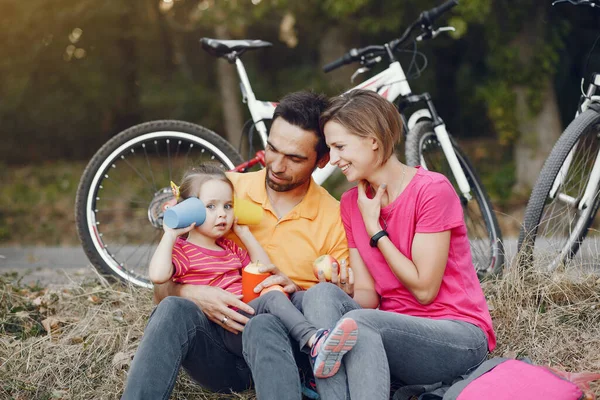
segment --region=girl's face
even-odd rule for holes
[[[352,182],[367,179],[378,164],[377,156],[378,144],[373,138],[363,138],[351,133],[344,127],[340,124],[334,121],[328,121],[324,127],[324,132],[327,144],[330,148],[330,163],[340,168],[346,177],[348,181]]]
[[[215,239],[222,237],[231,229],[234,220],[233,199],[233,192],[231,187],[228,183],[215,179],[204,182],[200,188],[199,198],[204,204],[206,208],[206,218],[203,224],[195,228],[195,230],[205,236]]]

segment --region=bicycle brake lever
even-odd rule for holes
[[[351,83],[354,83],[355,78],[359,75],[363,73],[367,72],[371,69],[368,67],[361,67],[355,71],[351,77]]]
[[[383,57],[379,56],[375,56],[377,57],[367,59],[362,61],[363,67],[362,67],[355,71],[351,78],[351,82],[354,83],[354,79],[360,74],[370,71],[371,67],[375,65],[381,61]]]
[[[592,7],[598,6],[594,3],[588,0],[557,0],[553,1],[552,6],[562,3],[569,3],[573,5],[588,5]]]
[[[440,33],[445,32],[455,31],[456,29],[452,26],[444,26],[446,27],[442,27],[424,33],[420,35],[416,38],[416,41],[422,41],[426,39],[432,39],[438,36]],[[557,0],[560,1],[562,0]]]

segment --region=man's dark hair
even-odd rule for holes
[[[301,91],[289,94],[282,98],[274,112],[273,121],[280,117],[287,122],[304,130],[311,131],[317,135],[318,141],[315,149],[317,153],[317,160],[321,159],[323,155],[327,154],[329,150],[326,144],[324,134],[320,127],[319,121],[321,113],[329,106],[329,100],[325,95],[316,93],[311,91]]]

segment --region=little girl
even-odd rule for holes
[[[171,279],[176,282],[215,286],[241,296],[241,275],[240,270],[252,261],[271,265],[269,257],[252,234],[247,226],[238,225],[234,220],[233,205],[233,185],[219,167],[207,164],[188,171],[184,176],[179,191],[179,201],[192,197],[198,197],[206,206],[206,219],[199,227],[193,224],[186,228],[172,229],[163,224],[164,234],[151,260],[149,270],[150,279],[156,284],[161,284]],[[255,314],[269,313],[278,317],[287,328],[292,338],[299,342],[301,348],[310,349],[314,375],[319,378],[326,378],[334,375],[339,369],[343,355],[352,349],[357,339],[358,330],[355,321],[349,318],[341,319],[332,330],[318,329],[308,323],[303,315],[281,291],[271,291],[251,301],[249,305],[255,310]],[[225,344],[232,353],[242,357],[242,335],[235,334],[224,329]],[[232,241],[223,237],[232,229],[246,247],[247,251],[239,247]],[[187,240],[179,236],[187,233]]]

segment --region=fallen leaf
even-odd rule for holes
[[[66,390],[53,390],[52,393],[51,397],[57,399],[62,399],[66,397],[68,393]]]
[[[113,319],[118,322],[124,322],[123,311],[119,309],[113,312]]]
[[[72,337],[74,338],[70,338],[70,344],[80,344],[84,342],[84,339],[81,337]]]
[[[120,370],[126,367],[131,363],[133,352],[117,352],[113,358],[112,363],[113,367]]]
[[[40,297],[36,297],[32,302],[35,306],[40,306],[44,301],[43,297],[39,296]]]
[[[58,328],[59,324],[61,321],[58,319],[54,317],[48,317],[41,322],[46,332],[51,333],[53,329],[54,329]]]
[[[94,295],[90,295],[88,298],[88,301],[93,302],[91,303],[97,304],[101,302],[101,300],[98,296]]]

